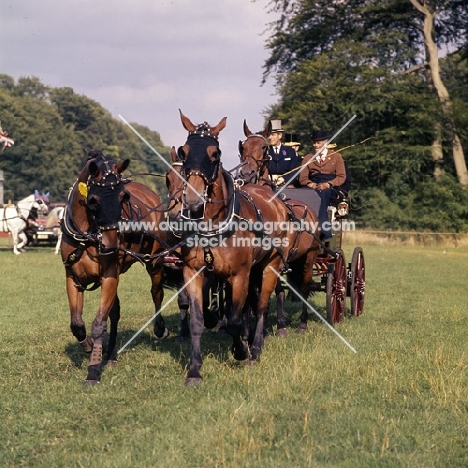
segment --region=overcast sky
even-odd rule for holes
[[[237,143],[243,136],[242,124],[245,118],[253,132],[261,129],[266,108],[277,101],[272,78],[261,87],[262,67],[269,53],[264,46],[267,38],[266,27],[274,18],[267,10],[268,0],[171,0],[0,0],[1,9],[0,30],[0,71],[17,79],[22,76],[37,76],[44,84],[56,87],[68,86],[100,103],[116,117],[120,114],[129,122],[137,122],[159,132],[165,145],[176,147],[184,143],[187,134],[180,123],[179,108],[195,123],[206,121],[214,126],[226,115],[228,124],[219,137],[225,167],[229,168],[237,164]]]

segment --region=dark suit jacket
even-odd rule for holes
[[[270,174],[283,174],[290,171],[294,169],[300,165],[300,159],[297,155],[293,148],[287,146],[281,145],[277,155],[272,147],[269,148],[269,154],[272,158],[269,162],[268,167]],[[291,177],[294,174],[290,174]]]

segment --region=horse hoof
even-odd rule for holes
[[[185,380],[185,386],[188,387],[195,387],[203,383],[203,378],[199,377],[187,377]]]
[[[111,359],[106,362],[106,367],[113,368],[117,366],[118,361],[115,359]]]
[[[296,334],[304,335],[307,331],[307,326],[306,328],[298,327],[295,331]]]
[[[101,382],[98,380],[85,380],[84,382],[84,386],[95,386],[99,384]]]
[[[161,337],[158,337],[153,331],[153,336],[158,340],[162,340],[166,339],[169,335],[169,331],[166,327]]]
[[[248,359],[249,355],[248,346],[246,345],[241,346],[243,347],[237,347],[233,345],[232,345],[231,349],[234,359],[241,361]]]
[[[276,333],[278,337],[284,338],[288,336],[288,332],[287,328],[279,328],[278,330],[277,328],[277,333]]]

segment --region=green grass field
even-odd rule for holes
[[[117,368],[104,370],[100,386],[83,387],[87,361],[70,332],[63,266],[51,248],[35,248],[18,257],[8,250],[0,249],[0,366],[0,467],[79,467],[83,466],[124,467],[461,467],[468,465],[468,435],[467,282],[468,248],[383,246],[363,245],[367,268],[365,311],[361,318],[347,319],[336,328],[357,351],[354,355],[325,325],[312,321],[305,337],[293,334],[299,315],[299,303],[288,303],[291,335],[284,340],[273,336],[267,340],[260,364],[250,367],[235,361],[229,353],[230,339],[222,333],[206,332],[203,342],[205,360],[202,370],[205,382],[197,388],[184,388],[184,379],[190,351],[189,341],[178,345],[174,340],[179,324],[176,307],[171,305],[164,315],[172,336],[162,344],[152,340],[149,328],[122,353]],[[121,278],[120,291],[122,310],[119,341],[122,346],[153,314],[147,276],[140,265],[136,265]],[[86,295],[85,319],[89,328],[95,314],[99,291]],[[319,311],[323,310],[325,298],[322,292],[309,300]],[[353,246],[344,247],[349,261]],[[166,290],[166,301],[175,291]]]

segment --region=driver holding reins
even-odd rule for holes
[[[312,138],[315,154],[309,154],[304,157],[302,165],[303,167],[299,175],[299,181],[302,186],[306,186],[315,190],[321,199],[320,209],[318,215],[322,230],[322,239],[328,239],[332,237],[331,228],[327,229],[324,221],[329,221],[327,210],[331,198],[334,194],[334,187],[339,187],[345,183],[346,177],[346,171],[344,162],[341,154],[333,150],[331,146],[327,146],[328,142],[332,135],[328,132],[323,130],[315,130],[312,134]]]

